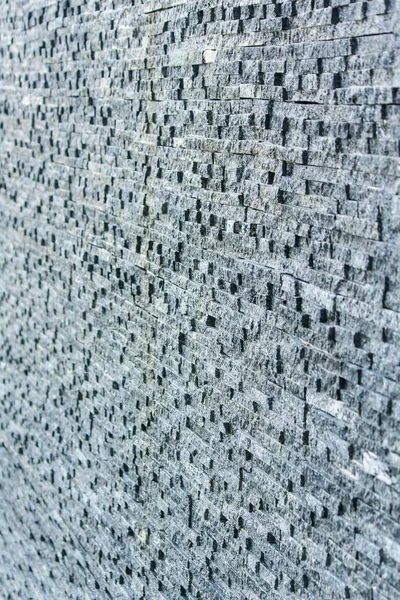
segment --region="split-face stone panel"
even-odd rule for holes
[[[168,0],[26,2],[7,0],[0,13],[0,256],[0,368],[0,597],[7,599],[126,599],[173,600],[186,597],[206,600],[341,599],[390,600],[400,598],[399,571],[399,244],[399,8],[396,0],[340,2],[332,0],[227,2]]]

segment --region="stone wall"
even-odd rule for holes
[[[307,0],[131,0],[2,0],[0,18],[0,599],[143,600],[290,600],[399,600],[400,330],[400,265],[399,136],[400,131],[399,6],[395,1]]]

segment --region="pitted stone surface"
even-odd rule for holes
[[[186,598],[209,600],[399,600],[400,331],[399,68],[399,5],[391,0],[217,1],[139,0],[3,0],[0,17],[0,599],[175,600]]]

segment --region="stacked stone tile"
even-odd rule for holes
[[[399,474],[400,457],[399,134],[399,4],[393,0],[308,0],[302,1],[128,0],[4,0],[0,15],[0,263],[0,599],[228,600],[329,599],[393,600],[400,597]]]

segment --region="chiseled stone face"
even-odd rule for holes
[[[399,7],[394,1],[306,1],[84,0],[23,2],[7,0],[0,13],[0,598],[6,600],[179,600],[395,600],[400,598],[399,469],[400,326],[399,261]]]
[[[203,53],[203,62],[206,63],[211,63],[215,62],[216,58],[216,50],[214,49],[205,49]]]

